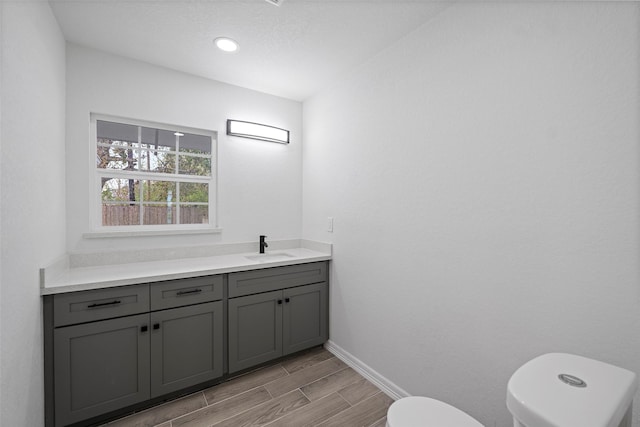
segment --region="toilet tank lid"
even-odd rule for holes
[[[593,427],[617,427],[624,416],[638,387],[636,373],[602,362],[575,355],[560,353],[550,353],[538,357],[524,364],[514,373],[508,383],[507,400],[507,407],[514,417],[525,425],[539,427],[565,427],[570,426]]]

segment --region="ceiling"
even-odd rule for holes
[[[335,78],[347,72],[389,46],[427,21],[449,5],[452,1],[410,0],[284,0],[278,7],[265,0],[50,0],[51,6],[67,41],[161,66],[287,98],[302,101],[329,84]],[[232,54],[219,51],[212,42],[219,36],[231,37],[240,43],[239,51]]]

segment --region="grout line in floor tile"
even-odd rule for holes
[[[99,427],[107,427],[112,424],[144,413],[150,413],[162,408],[168,405],[173,404],[181,400],[185,400],[194,396],[198,394],[203,394],[203,398],[206,406],[196,409],[198,410],[206,407],[207,400],[202,391],[198,391],[200,392],[195,392],[174,398],[157,404],[150,407],[134,411],[120,418],[115,419],[99,424]],[[160,425],[168,421],[164,421],[158,425]]]
[[[302,395],[310,402],[312,402],[312,401],[303,391],[301,386],[300,388],[296,389],[299,390]]]
[[[344,400],[346,401],[349,406],[349,407],[353,407],[354,405],[345,398],[340,391],[341,390],[336,391],[337,394]]]
[[[267,385],[272,383],[283,379],[289,377],[287,376],[291,376],[291,374],[287,372],[285,368],[281,366],[281,368],[285,371],[286,375],[282,376],[283,377],[276,378],[266,383],[262,384],[268,392],[268,390]],[[269,395],[273,397],[269,391]]]
[[[336,414],[328,419],[323,421],[323,423],[327,422],[343,413],[343,412],[355,407],[373,398],[383,392],[380,390],[379,392],[361,401],[354,405],[350,405],[350,407]],[[368,427],[376,423],[372,423],[367,426]],[[379,418],[376,422],[380,420]],[[349,403],[348,400],[347,403]]]
[[[244,376],[257,371],[264,368],[260,368],[229,379],[206,389],[202,390],[205,400],[207,407],[222,402],[239,395],[255,389],[260,387],[264,387],[265,385],[282,378],[286,377],[286,375],[265,383],[257,385],[256,386],[233,395],[228,396],[221,400],[210,403],[207,401],[205,391],[222,385],[227,383],[232,382]],[[276,366],[280,366],[286,373],[286,369],[279,365],[273,365]],[[268,394],[273,398],[270,393]],[[268,392],[268,390],[264,389]]]
[[[242,395],[258,388],[262,387],[264,386],[260,385],[253,388],[249,389],[237,394],[216,402],[211,405],[208,405],[185,414],[179,416],[170,420],[171,422],[171,427],[173,427],[173,421],[204,409],[217,404],[224,402],[229,399]],[[215,425],[232,417],[245,412],[259,405],[258,404],[245,409],[242,409],[238,412],[234,413],[234,414],[215,423],[216,424],[209,425],[209,427],[215,426]],[[274,399],[272,398],[266,402],[268,402]],[[272,395],[265,389],[270,396]],[[263,402],[259,404],[267,403]]]
[[[274,400],[272,396],[271,399],[264,402],[258,403],[248,408],[240,410],[241,411],[237,412],[230,416],[221,420],[210,426],[211,427],[212,427],[238,415],[246,412],[256,407],[268,403],[266,402],[271,402]],[[253,388],[237,395],[236,396],[242,395],[243,394],[249,391],[254,390],[257,388],[263,387],[265,386],[261,385]],[[270,397],[271,395],[265,387],[265,392],[266,390]]]
[[[208,424],[208,427],[212,427],[219,423],[224,421],[238,414],[245,412],[245,410],[242,410],[242,411],[235,413],[232,415],[226,418],[220,420],[214,424]],[[181,417],[178,417],[171,420],[171,427],[173,427],[173,421],[178,419]],[[245,409],[248,410],[249,410],[253,408],[252,406],[251,408]],[[182,416],[189,415],[187,414],[186,414]],[[194,411],[192,412],[196,412],[198,411]]]
[[[274,398],[273,396],[266,387],[264,387],[271,399],[272,401]]]
[[[376,425],[376,424],[384,418],[386,417],[386,413],[384,416],[376,420],[369,425],[369,427]]]
[[[269,423],[260,427],[267,427],[271,426],[275,424],[280,420],[297,412],[303,412],[307,409],[309,409],[305,407],[309,404],[315,403],[312,401],[299,389],[296,389],[303,394],[303,396],[309,400],[309,403],[296,409],[290,413],[283,416],[275,420],[270,421]],[[344,398],[343,400],[350,406],[335,414],[335,416],[351,408],[351,405]],[[327,398],[329,396],[325,396],[319,399],[319,400]],[[311,425],[306,424],[305,427],[310,427]],[[314,426],[321,423],[315,422]],[[293,390],[289,393],[296,391],[296,390]],[[321,421],[325,422],[326,420]]]
[[[275,399],[272,397],[270,400],[256,404],[250,407],[240,411],[226,418],[220,420],[214,424],[207,426],[210,427],[214,427],[219,424],[223,423],[223,422],[242,414],[262,405],[265,405],[274,401]],[[273,423],[284,417],[284,415],[271,421],[270,423]],[[286,393],[284,395],[294,392],[295,390],[290,391],[292,392]],[[299,410],[305,406],[302,407],[295,410]],[[261,425],[265,427],[267,426],[265,425]],[[270,392],[269,395],[271,395]],[[278,396],[281,397],[283,396]]]
[[[237,380],[249,375],[257,372],[264,369],[275,368],[276,366],[281,368],[285,372],[285,376],[289,375],[288,371],[283,367],[281,363],[273,365],[267,365],[256,368],[235,376],[230,377],[223,381],[215,385],[204,390],[203,391],[213,388],[217,387],[224,384]],[[272,380],[267,383],[261,384],[264,385],[276,380]]]
[[[316,379],[308,383],[306,383],[300,386],[299,389],[302,391],[301,389],[306,386],[335,374],[336,374],[339,372],[341,372],[346,369],[349,369],[349,366],[346,366],[343,368],[328,374],[322,377]]]
[[[330,360],[335,358],[335,355],[332,354],[331,356],[326,359],[322,360],[315,364],[310,366],[308,366],[297,371],[291,372],[290,372],[285,368],[287,367],[282,366],[285,371],[289,374],[292,374],[301,370],[303,370],[314,366],[318,364],[323,363]]]

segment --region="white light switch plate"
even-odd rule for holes
[[[327,231],[329,232],[333,232],[333,217],[328,217],[327,220]]]

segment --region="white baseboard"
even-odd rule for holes
[[[348,365],[390,397],[395,400],[410,396],[410,394],[383,376],[354,356],[330,340],[323,345],[326,349]]]

